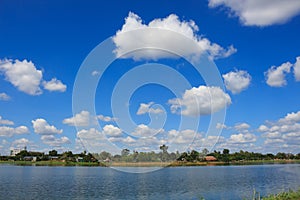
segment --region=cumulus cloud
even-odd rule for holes
[[[259,132],[265,132],[269,130],[269,128],[268,127],[264,125],[260,125],[258,129]]]
[[[0,125],[14,125],[14,122],[9,120],[3,119],[1,115],[0,118]]]
[[[31,121],[33,125],[34,131],[34,132],[41,135],[49,135],[60,134],[64,131],[62,129],[58,129],[54,126],[53,125],[49,125],[47,121],[45,119],[39,118]]]
[[[294,65],[294,69],[293,67],[294,71],[294,74],[296,81],[300,81],[300,56],[296,58],[296,63]]]
[[[187,130],[176,131],[178,130],[172,130],[168,131],[168,136],[167,140],[169,144],[173,144],[177,145],[184,144],[185,146],[185,148],[193,143],[197,140],[199,141],[201,138],[201,134],[195,131],[190,129],[185,129]]]
[[[0,101],[8,101],[12,98],[10,96],[5,93],[0,93]]]
[[[171,112],[174,113],[178,112],[178,109],[181,109],[181,114],[191,116],[208,115],[216,112],[222,109],[231,104],[231,100],[230,96],[221,89],[222,88],[211,86],[199,86],[198,88],[194,87],[190,90],[186,90],[181,98],[177,98],[169,100],[168,103],[171,104]]]
[[[280,139],[282,136],[282,134],[278,132],[267,132],[262,135],[262,136],[268,139],[274,140],[275,139]],[[271,140],[267,141],[270,142],[270,141]],[[282,141],[283,143],[283,140]]]
[[[0,60],[0,71],[4,74],[7,81],[8,81],[21,91],[31,95],[38,95],[42,93],[42,91],[40,87],[40,83],[42,79],[42,72],[41,70],[37,70],[34,64],[30,61],[25,60],[21,61],[17,60],[13,61],[14,60]]]
[[[89,126],[90,122],[90,113],[87,111],[84,110],[79,113],[75,114],[76,115],[70,118],[67,118],[63,120],[63,123],[68,125],[71,126]]]
[[[267,26],[275,24],[282,24],[286,22],[300,13],[300,1],[296,0],[284,0],[286,1],[278,0],[244,0],[242,3],[238,0],[232,0],[228,1],[224,0],[209,0],[209,7],[214,8],[220,6],[224,6],[230,9],[231,12],[238,17],[243,25],[250,26]]]
[[[14,135],[18,135],[25,134],[29,133],[29,131],[27,127],[25,126],[19,126],[15,128],[11,127],[4,126],[0,126],[0,136],[5,137],[12,137]]]
[[[117,118],[111,117],[110,116],[98,115],[97,118],[98,119],[105,122],[110,122],[117,121]]]
[[[139,124],[135,129],[130,135],[123,134],[121,129],[112,125],[106,125],[101,133],[107,137],[108,141],[115,144],[116,143],[124,147],[131,149],[147,151],[157,151],[159,145],[166,144],[167,141],[162,139],[161,137],[163,133],[165,133],[163,129],[154,129],[143,124]]]
[[[27,61],[26,59],[22,61],[9,59],[0,60],[0,72],[4,74],[6,80],[10,82],[13,85],[19,90],[27,94],[32,95],[39,95],[43,93],[42,89],[40,87],[41,83],[43,83],[44,88],[50,91],[58,91],[63,92],[66,90],[66,86],[61,81],[54,78],[50,81],[43,81],[43,72],[37,69],[35,65],[32,61]]]
[[[151,128],[148,126],[144,124],[140,124],[140,126],[139,124],[131,134],[134,136],[139,137],[148,137],[153,136],[164,131],[163,129],[155,129]]]
[[[265,72],[266,81],[269,86],[274,87],[281,87],[286,85],[287,83],[287,81],[285,79],[286,74],[290,73],[290,68],[291,70],[292,64],[289,62],[287,62],[277,67],[276,66],[272,66],[267,72]]]
[[[279,119],[279,122],[282,123],[286,123],[288,124],[300,122],[300,111],[296,112],[295,114],[295,112],[289,113],[283,118]]]
[[[150,113],[157,114],[165,112],[163,110],[159,108],[156,108],[150,107],[154,105],[154,102],[151,102],[147,104],[145,103],[141,103],[139,108],[137,112],[137,115],[141,115],[143,114]]]
[[[216,128],[219,129],[224,129],[228,128],[225,124],[217,123]]]
[[[218,144],[223,144],[225,142],[225,138],[222,136],[208,136],[206,137],[201,139],[202,144],[202,148],[210,148]]]
[[[246,123],[238,123],[240,124],[236,124],[234,127],[235,130],[240,131],[246,130],[250,128],[250,125]]]
[[[84,129],[77,132],[77,137],[81,138],[82,139],[90,139],[92,140],[100,136],[103,136],[103,134],[101,134],[101,132],[94,128],[92,128],[88,130]],[[106,137],[100,137],[103,139]]]
[[[273,149],[274,148],[279,148],[286,147],[284,148],[290,151],[299,151],[300,133],[300,111],[297,112],[295,113],[296,112],[289,113],[284,117],[274,122],[267,122],[259,127],[258,129],[261,133],[262,131],[262,136],[266,139],[264,143],[264,144],[268,145],[272,144]]]
[[[256,142],[257,138],[254,134],[248,133],[241,133],[237,134],[232,134],[229,139],[228,142],[231,143],[251,143]]]
[[[232,45],[225,49],[219,45],[210,41],[207,38],[197,35],[199,29],[194,21],[181,21],[176,14],[172,14],[165,18],[154,19],[148,24],[144,24],[141,18],[137,15],[131,12],[130,11],[128,16],[125,20],[125,24],[123,25],[121,30],[119,30],[113,38],[113,40],[116,46],[115,52],[117,57],[122,56],[122,58],[132,58],[135,60],[147,59],[145,60],[156,60],[162,58],[174,58],[176,56],[163,50],[168,49],[180,50],[184,56],[189,58],[207,51],[212,58],[218,58],[227,57],[236,52],[236,50]],[[187,44],[187,39],[193,40],[196,45]],[[135,51],[128,54],[123,54],[135,49],[139,49],[139,51]],[[151,47],[162,49],[161,51],[151,49]],[[138,32],[132,31],[139,29],[143,31]],[[178,33],[186,37],[186,39],[178,35]]]
[[[125,137],[109,137],[108,140],[113,143],[117,142],[123,144],[121,145],[129,146],[127,145],[132,146],[136,146],[133,144],[136,144],[137,140],[129,136]]]
[[[109,141],[110,138],[106,138],[108,137],[103,133],[105,131],[100,131],[94,128],[89,128],[91,129],[84,129],[77,132],[77,136],[79,139],[81,146],[88,147],[88,150],[91,152],[95,152],[106,151],[112,153],[119,153],[119,151],[116,151],[116,147],[112,145]],[[116,138],[118,139],[122,137],[110,137],[112,138]]]
[[[103,134],[109,137],[118,137],[122,136],[122,130],[119,128],[115,126],[111,125],[105,125],[103,128]]]
[[[246,89],[247,89],[250,84],[251,80],[251,77],[248,72],[241,70],[239,71],[233,71],[226,74],[222,75],[223,76],[226,88],[234,94],[237,94]]]
[[[70,144],[71,142],[69,138],[65,136],[58,138],[57,138],[53,135],[43,135],[42,134],[41,139],[43,143],[48,145],[52,147],[56,147],[60,148],[62,145],[66,144]]]
[[[65,92],[67,88],[67,86],[61,82],[62,81],[55,79],[57,78],[53,78],[49,81],[43,81],[43,85],[46,90],[50,91],[54,91]]]
[[[16,148],[20,148],[18,149],[24,148],[24,147],[29,145],[31,142],[32,144],[32,142],[25,138],[22,138],[18,139],[12,142],[11,147]]]

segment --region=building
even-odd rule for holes
[[[12,149],[10,152],[10,156],[15,156],[23,150],[19,149]]]
[[[11,149],[10,154],[10,156],[15,156],[19,153],[24,150],[27,151],[27,147],[25,146],[23,149],[19,148]]]
[[[206,156],[205,159],[207,161],[218,161],[216,160],[218,159],[213,156]]]

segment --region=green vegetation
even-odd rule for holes
[[[47,154],[39,152],[31,152],[26,150],[26,149],[13,156],[0,156],[0,163],[6,163],[18,165],[31,165],[64,166],[171,166],[194,166],[217,165],[237,165],[260,164],[287,163],[300,163],[300,153],[296,154],[286,153],[280,152],[276,154],[266,154],[250,152],[242,150],[238,152],[230,153],[229,149],[224,149],[222,152],[216,151],[210,153],[206,148],[199,152],[195,150],[181,153],[175,152],[168,153],[168,146],[164,145],[161,145],[158,152],[150,151],[152,152],[145,152],[131,151],[128,149],[123,149],[120,154],[113,155],[109,152],[103,151],[99,153],[88,153],[85,151],[76,155],[71,151],[67,151],[60,154],[56,150],[52,150]]]
[[[253,200],[299,200],[300,198],[300,189],[296,190],[298,191],[293,191],[291,190],[286,192],[282,192],[278,194],[272,194],[265,197],[259,197],[261,196],[256,197],[256,194],[253,198]]]

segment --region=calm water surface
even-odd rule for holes
[[[245,166],[223,166],[201,167],[180,167],[166,168],[150,173],[134,174],[121,172],[111,168],[91,167],[56,167],[14,166],[4,165],[0,166],[0,199],[124,199],[128,200],[135,199],[152,199],[156,200],[173,199],[201,199],[202,196],[206,199],[228,199],[233,200],[237,199],[250,198],[252,196],[254,187],[261,195],[279,192],[290,189],[298,189],[300,186],[300,164],[286,164],[284,165],[267,165]]]

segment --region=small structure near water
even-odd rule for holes
[[[205,161],[218,161],[216,160],[218,159],[213,156],[206,156],[205,159]]]

